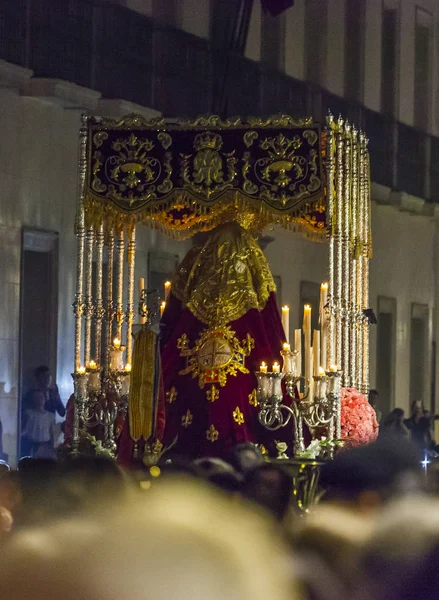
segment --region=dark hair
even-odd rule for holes
[[[325,498],[331,499],[358,500],[363,492],[372,491],[379,493],[384,500],[389,499],[398,492],[401,481],[406,473],[417,471],[419,466],[416,449],[408,442],[401,440],[397,444],[387,440],[380,440],[373,444],[344,451],[336,456],[334,460],[327,463],[322,467],[320,481],[323,488],[327,491]]]
[[[282,520],[286,514],[292,498],[293,490],[292,478],[279,466],[272,464],[266,463],[248,472],[245,476],[242,487],[242,495],[246,498],[258,504],[271,512],[275,519]]]
[[[50,368],[46,365],[41,365],[35,369],[34,374],[35,377],[39,377],[39,376],[48,372],[50,372]]]
[[[395,408],[389,414],[384,421],[383,425],[386,426],[392,425],[396,420],[401,419],[404,417],[404,410],[400,408]]]

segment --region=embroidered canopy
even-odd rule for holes
[[[84,203],[87,224],[92,225],[105,221],[107,227],[119,229],[141,222],[179,239],[184,239],[200,231],[206,231],[225,221],[238,220],[247,227],[259,229],[270,223],[278,223],[291,229],[300,230],[317,239],[325,240],[326,220],[325,175],[322,158],[325,153],[325,131],[310,119],[295,120],[286,115],[268,118],[231,119],[223,120],[216,116],[198,118],[193,121],[166,121],[162,118],[149,120],[131,114],[119,121],[97,118],[88,118],[88,159]]]

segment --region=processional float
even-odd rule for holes
[[[288,116],[223,120],[216,116],[203,117],[190,121],[147,120],[131,115],[118,121],[84,116],[80,133],[79,194],[76,221],[77,251],[76,293],[74,302],[75,336],[73,452],[78,452],[81,436],[97,424],[103,429],[103,445],[115,453],[118,418],[132,413],[133,440],[152,433],[154,415],[142,405],[146,379],[150,393],[154,389],[155,365],[147,365],[148,373],[138,374],[142,367],[133,363],[133,332],[154,329],[159,314],[158,295],[141,281],[137,299],[135,282],[136,230],[141,225],[153,228],[175,239],[184,240],[199,232],[210,230],[245,213],[255,220],[260,230],[269,224],[300,232],[313,241],[328,243],[328,279],[322,286],[320,313],[321,341],[314,341],[314,364],[319,368],[312,368],[310,316],[305,307],[304,336],[296,331],[295,349],[291,351],[285,308],[286,340],[279,352],[284,362],[269,369],[264,363],[256,374],[260,421],[268,429],[295,427],[295,455],[300,456],[304,449],[303,422],[313,431],[325,426],[328,441],[341,437],[341,385],[367,393],[369,378],[369,324],[366,312],[369,306],[370,206],[369,158],[366,135],[340,118],[328,117],[323,127],[309,119],[295,120]],[[290,408],[283,403],[282,381],[293,401]],[[304,376],[301,371],[301,342],[304,347]]]

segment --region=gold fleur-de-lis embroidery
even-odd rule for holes
[[[177,392],[174,386],[165,394],[166,398],[166,402],[170,404],[172,404],[177,398],[178,393]]]
[[[233,411],[233,418],[235,422],[239,425],[242,425],[244,422],[244,416],[239,407],[235,407],[237,408]]]
[[[249,403],[250,405],[256,407],[259,405],[257,398],[257,390],[255,389],[248,395]]]
[[[212,384],[211,388],[206,391],[206,395],[207,399],[209,402],[213,402],[217,400],[219,397],[219,390],[213,385]]]
[[[191,425],[193,420],[193,416],[189,409],[188,409],[185,415],[182,416],[181,421],[181,425],[186,428],[190,425]]]
[[[206,432],[206,439],[211,442],[213,442],[217,441],[219,437],[219,433],[215,428],[213,424],[212,424]]]

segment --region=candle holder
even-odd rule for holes
[[[342,372],[334,368],[329,370],[323,375],[314,376],[313,380],[315,393],[311,399],[309,395],[310,389],[309,381],[304,377],[296,375],[293,371],[292,364],[288,360],[292,354],[290,350],[286,349],[281,353],[284,359],[284,368],[282,373],[264,372],[255,372],[258,382],[257,396],[259,404],[259,421],[267,430],[274,431],[286,426],[293,420],[295,438],[293,454],[297,457],[305,451],[303,423],[313,432],[318,428],[328,427],[328,441],[333,441],[335,432],[335,438],[340,439],[340,397]],[[285,381],[286,390],[291,399],[291,407],[283,405],[282,380]],[[304,393],[298,392],[301,385]]]
[[[145,289],[140,292],[140,296],[138,308],[138,313],[141,325],[147,325],[152,326],[158,323],[160,319],[160,295],[158,289],[147,290]]]
[[[74,415],[73,424],[72,447],[72,455],[79,455],[80,427],[84,419],[85,408],[88,395],[87,390],[89,375],[84,368],[79,369],[76,373],[72,373],[72,377],[74,385]]]
[[[300,426],[301,418],[296,401],[294,398],[291,407],[283,404],[282,381],[286,376],[286,385],[295,389],[298,384],[303,378],[289,374],[273,372],[255,372],[258,382],[257,398],[259,405],[259,411],[258,418],[260,423],[267,429],[271,431],[275,431],[288,425],[293,416],[295,432],[295,446],[294,451],[297,453],[304,450],[303,431]]]

